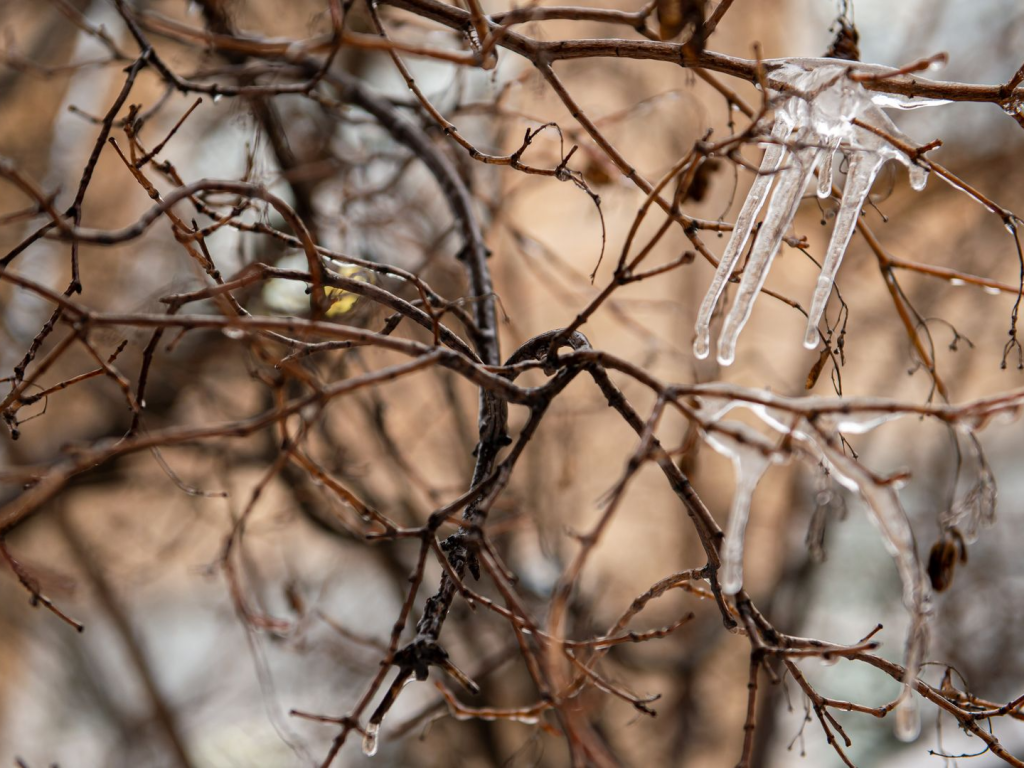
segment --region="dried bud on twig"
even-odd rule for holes
[[[845,19],[840,18],[835,22],[838,27],[835,38],[825,53],[825,57],[853,61],[860,61],[859,40],[859,34],[855,26]]]
[[[676,38],[688,27],[692,28],[692,33],[686,47],[695,53],[703,52],[704,38],[705,8],[705,0],[658,0],[657,7],[659,26],[659,34],[662,40],[668,40]]]
[[[928,573],[933,588],[940,592],[948,589],[952,582],[957,561],[964,563],[968,560],[966,544],[960,532],[955,527],[947,530],[932,547],[929,558],[928,567]]]

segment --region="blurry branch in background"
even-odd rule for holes
[[[395,730],[403,733],[444,708],[456,719],[540,724],[563,737],[573,765],[618,765],[619,759],[592,719],[594,690],[653,717],[655,700],[616,680],[601,663],[611,648],[685,633],[693,611],[654,629],[630,629],[651,602],[674,590],[713,600],[725,628],[748,639],[750,647],[746,718],[736,742],[739,766],[752,764],[760,685],[790,677],[806,697],[829,744],[848,766],[850,740],[833,711],[897,717],[899,735],[911,739],[920,727],[914,691],[1012,766],[1023,766],[986,725],[997,718],[1024,719],[1021,697],[1002,705],[983,700],[945,679],[936,686],[923,680],[932,590],[948,586],[958,554],[994,516],[995,483],[975,435],[994,419],[1015,416],[1024,405],[1024,388],[957,405],[937,368],[932,334],[896,280],[897,269],[1016,295],[1003,362],[1022,355],[1016,329],[1024,275],[1018,216],[924,155],[940,142],[914,146],[870,124],[853,120],[998,216],[1012,238],[1023,281],[1017,287],[964,271],[891,256],[863,220],[855,224],[872,251],[918,362],[928,371],[939,399],[787,397],[722,383],[688,385],[661,381],[636,362],[592,344],[583,331],[595,313],[616,310],[616,293],[631,283],[659,279],[700,257],[720,263],[701,237],[734,229],[729,221],[696,219],[684,210],[721,163],[750,168],[739,149],[767,141],[774,90],[797,99],[779,76],[785,62],[724,56],[707,49],[731,4],[665,0],[636,11],[536,6],[488,15],[476,0],[463,8],[431,0],[394,0],[386,5],[328,2],[328,32],[304,39],[280,40],[240,32],[216,0],[199,2],[205,26],[195,26],[114,0],[135,54],[61,0],[56,4],[69,21],[107,47],[111,59],[72,67],[127,66],[121,87],[104,116],[70,206],[22,171],[14,159],[0,158],[0,177],[18,200],[0,219],[3,228],[39,218],[41,223],[0,259],[0,285],[45,300],[52,311],[9,376],[0,409],[12,440],[22,435],[23,409],[73,394],[78,383],[100,377],[116,388],[132,424],[123,434],[76,445],[52,459],[0,469],[0,481],[16,489],[0,510],[0,536],[50,508],[76,477],[131,453],[207,443],[220,445],[264,431],[274,435],[275,451],[226,537],[219,562],[239,618],[255,633],[285,633],[293,625],[258,606],[242,566],[246,525],[263,490],[278,476],[305,479],[353,515],[338,525],[347,536],[380,549],[408,542],[416,556],[391,562],[404,595],[388,639],[364,642],[384,655],[357,703],[344,716],[292,713],[338,729],[321,764],[328,766],[354,732],[368,755],[377,750],[382,725],[407,683],[438,673],[438,703]],[[742,579],[744,532],[752,492],[769,465],[797,461],[858,493],[899,568],[911,621],[903,666],[876,655],[875,630],[851,645],[787,635],[754,604]],[[487,201],[461,159],[571,186],[602,208],[584,158],[597,156],[644,195],[610,280],[558,326],[536,334],[502,357],[498,300],[481,215]],[[370,122],[431,176],[449,214],[467,290],[455,300],[385,253],[363,259],[317,242],[325,224],[311,188],[303,185],[277,105],[282,97],[302,99],[340,125],[358,119]],[[528,594],[507,561],[494,515],[541,423],[579,378],[638,436],[593,528],[575,535],[579,544],[547,599]],[[325,407],[372,391],[386,405],[388,382],[436,374],[460,378],[479,393],[473,471],[459,492],[443,493],[416,476],[402,454],[408,435],[392,438],[381,415],[374,427],[390,451],[389,470],[430,491],[432,511],[386,509],[318,457]],[[556,63],[610,57],[670,63],[692,70],[746,119],[730,137],[702,136],[655,182],[649,180],[578,103]],[[689,517],[705,562],[665,578],[637,597],[606,630],[575,638],[580,612],[596,612],[581,597],[581,575],[623,506],[631,483],[648,463],[657,466]],[[926,574],[894,487],[906,478],[880,476],[859,462],[843,435],[862,434],[903,415],[947,426],[978,477],[941,519],[943,548]],[[490,72],[510,53],[526,61],[570,113],[574,127],[546,121],[527,129],[517,149],[505,154],[483,150],[427,96],[414,78],[419,59]],[[167,374],[172,349],[194,337],[215,338],[246,353],[253,381],[271,405],[244,418],[197,424],[152,424],[146,405],[147,387]],[[166,239],[166,228],[204,278],[203,288],[161,296],[164,311],[109,312],[81,302],[80,248],[134,242],[152,230]],[[254,172],[241,179],[183,179],[172,162],[182,129],[208,96],[246,98],[269,138],[289,194],[274,194]],[[456,665],[441,636],[456,602],[497,616],[531,683],[535,699],[514,707],[465,705],[446,682],[478,696],[481,678],[509,660]],[[904,97],[998,104],[1020,123],[1024,67],[1001,86],[938,82],[917,76],[926,63],[867,75],[850,61],[844,76],[872,92]],[[681,467],[688,445],[663,442],[666,414],[685,419],[698,439],[734,462],[738,484],[729,523],[724,532]],[[118,230],[84,224],[83,207],[98,160],[106,150],[154,205]],[[876,707],[824,697],[807,681],[799,664],[812,658],[870,667],[904,687],[896,700]],[[221,228],[301,251],[306,269],[288,269],[257,258],[226,276],[207,240]],[[412,95],[412,101],[391,100],[335,63],[340,52],[385,51]],[[141,136],[165,103],[146,111],[129,99],[144,71],[192,102],[155,144]],[[72,279],[61,292],[17,269],[42,240],[65,246]],[[295,285],[309,303],[304,316],[275,317],[251,297],[270,283]],[[630,38],[544,39],[524,32],[554,20],[606,24]],[[187,50],[196,62],[215,52],[234,67],[216,75],[176,72],[155,38]],[[149,333],[135,372],[96,339],[106,329]],[[826,322],[814,384],[826,364],[833,366],[838,395],[845,326]],[[0,554],[33,600],[80,630],[50,599],[0,540]],[[675,226],[693,247],[660,266],[644,263]],[[350,318],[352,307],[373,303],[388,314],[374,331]],[[81,347],[96,366],[44,384]],[[149,686],[182,764],[189,764],[171,713]],[[762,103],[751,107],[722,76],[762,88]],[[556,155],[547,157],[537,138],[550,132],[560,138]],[[732,409],[748,410],[760,428],[723,418]],[[523,408],[527,419],[509,434],[509,405]],[[641,388],[653,403],[645,412],[624,393]],[[789,296],[761,291],[806,316],[804,308]],[[365,13],[372,32],[350,29],[356,13]],[[508,119],[498,98],[488,107],[496,123]],[[643,223],[662,215],[655,233],[641,235]],[[8,47],[7,64],[32,69]],[[434,590],[427,583],[427,567],[442,573]],[[415,30],[441,28],[450,36],[420,35]],[[68,528],[80,560],[88,555]]]

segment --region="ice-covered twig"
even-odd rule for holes
[[[919,728],[916,706],[909,692],[922,663],[927,641],[927,619],[931,611],[931,591],[917,552],[910,522],[900,502],[896,486],[889,479],[879,477],[841,449],[837,434],[864,434],[909,412],[882,408],[850,412],[789,409],[798,401],[774,396],[745,401],[710,386],[707,395],[701,394],[696,414],[706,432],[707,442],[713,449],[732,460],[736,470],[736,489],[722,549],[721,587],[725,594],[736,594],[743,586],[742,563],[745,534],[753,492],[770,463],[781,460],[781,454],[773,447],[786,442],[789,451],[814,467],[824,466],[836,481],[862,498],[869,519],[874,524],[897,567],[903,587],[903,601],[911,618],[905,649],[906,693],[897,710],[897,734],[908,741],[916,735]],[[756,415],[773,434],[769,438],[737,421],[722,421],[731,409],[744,408]]]

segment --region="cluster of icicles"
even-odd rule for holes
[[[910,615],[905,654],[906,675],[904,696],[896,710],[896,734],[903,740],[913,740],[919,732],[919,717],[909,686],[916,677],[927,645],[927,617],[930,612],[931,591],[916,550],[912,529],[894,484],[879,479],[843,449],[837,435],[865,434],[885,423],[909,414],[894,407],[892,401],[862,402],[863,409],[847,413],[836,410],[836,401],[825,398],[789,398],[722,385],[705,385],[695,414],[704,427],[706,440],[715,451],[732,460],[736,474],[736,487],[721,552],[720,586],[725,594],[736,594],[742,589],[745,533],[754,491],[768,467],[796,455],[813,467],[823,469],[839,484],[860,496],[871,520],[896,564],[903,587],[903,601]],[[957,424],[958,440],[978,469],[978,480],[958,500],[944,522],[958,526],[968,541],[974,541],[980,528],[994,521],[996,492],[993,478],[968,424]],[[735,408],[749,409],[769,429],[770,437],[738,421],[722,419]],[[777,449],[784,437],[790,445],[784,453]]]
[[[912,145],[882,110],[882,106],[906,109],[945,103],[937,100],[870,92],[849,76],[852,71],[881,74],[892,71],[880,66],[825,59],[789,59],[764,62],[770,73],[769,94],[775,108],[775,120],[758,173],[738,215],[729,242],[701,306],[695,328],[694,355],[703,359],[710,353],[710,326],[715,309],[751,236],[755,222],[767,202],[767,209],[743,271],[735,301],[725,319],[718,342],[718,362],[727,366],[734,361],[737,340],[815,171],[819,199],[832,195],[834,158],[837,151],[847,158],[847,176],[833,233],[811,301],[804,345],[812,349],[819,345],[819,326],[839,267],[875,178],[887,161],[894,160],[907,167],[914,190],[924,189],[928,171],[880,133]],[[930,593],[915,547],[911,528],[893,484],[881,482],[837,445],[836,434],[862,434],[901,414],[886,410],[817,417],[813,424],[797,413],[814,411],[756,404],[774,399],[763,392],[752,398],[713,396],[710,391],[698,410],[710,447],[733,461],[737,482],[722,550],[721,588],[728,595],[742,590],[744,540],[752,496],[767,467],[786,458],[774,448],[779,443],[739,422],[720,420],[734,407],[750,408],[777,437],[785,435],[796,451],[862,499],[898,569],[904,589],[903,598],[911,618],[907,639],[905,691],[896,713],[896,734],[909,741],[919,733],[919,718],[910,687],[919,669],[926,646]],[[992,500],[992,506],[974,504],[965,515],[972,536],[979,523],[990,523],[995,499],[994,485],[977,496]]]
[[[818,326],[843,257],[876,175],[888,160],[897,160],[909,169],[911,186],[916,190],[924,189],[928,171],[878,134],[853,123],[855,119],[903,142],[909,143],[880,107],[913,108],[946,102],[871,92],[849,77],[850,72],[885,73],[887,68],[829,59],[790,59],[764,62],[770,70],[770,94],[775,104],[775,120],[758,174],[742,206],[723,257],[700,308],[695,329],[694,354],[703,360],[710,352],[710,327],[713,313],[747,243],[757,217],[767,200],[768,206],[741,279],[736,299],[724,322],[718,344],[718,362],[724,366],[733,363],[737,339],[748,318],[781,243],[796,214],[800,200],[814,172],[818,172],[817,194],[821,199],[832,195],[833,159],[838,150],[849,159],[846,184],[822,270],[812,298],[804,344],[813,350],[819,343]]]

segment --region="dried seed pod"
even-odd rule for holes
[[[720,162],[715,159],[707,159],[699,165],[695,174],[687,191],[685,199],[697,202],[703,201],[710,187],[712,178],[715,173],[720,167]]]
[[[948,589],[952,582],[957,561],[967,563],[967,546],[961,534],[954,526],[944,532],[931,549],[927,569],[933,588],[940,592]]]
[[[676,37],[682,30],[684,25],[683,16],[683,7],[686,0],[657,0],[657,11],[659,26],[659,34],[662,40],[667,40]]]
[[[812,366],[807,376],[805,383],[805,389],[809,390],[813,388],[817,382],[830,356],[831,348],[827,345],[821,351],[819,357]]]
[[[608,161],[594,154],[587,155],[587,158],[583,170],[584,177],[589,184],[596,186],[605,186],[613,183],[620,175],[615,167]]]
[[[692,33],[687,45],[691,50],[698,53],[703,50],[704,34],[705,8],[706,0],[657,0],[657,7],[659,26],[659,35],[662,40],[674,39],[688,27],[692,27]]]
[[[859,42],[859,34],[855,26],[843,18],[838,18],[836,22],[838,29],[835,37],[825,54],[825,58],[831,58],[854,61],[860,61]]]

